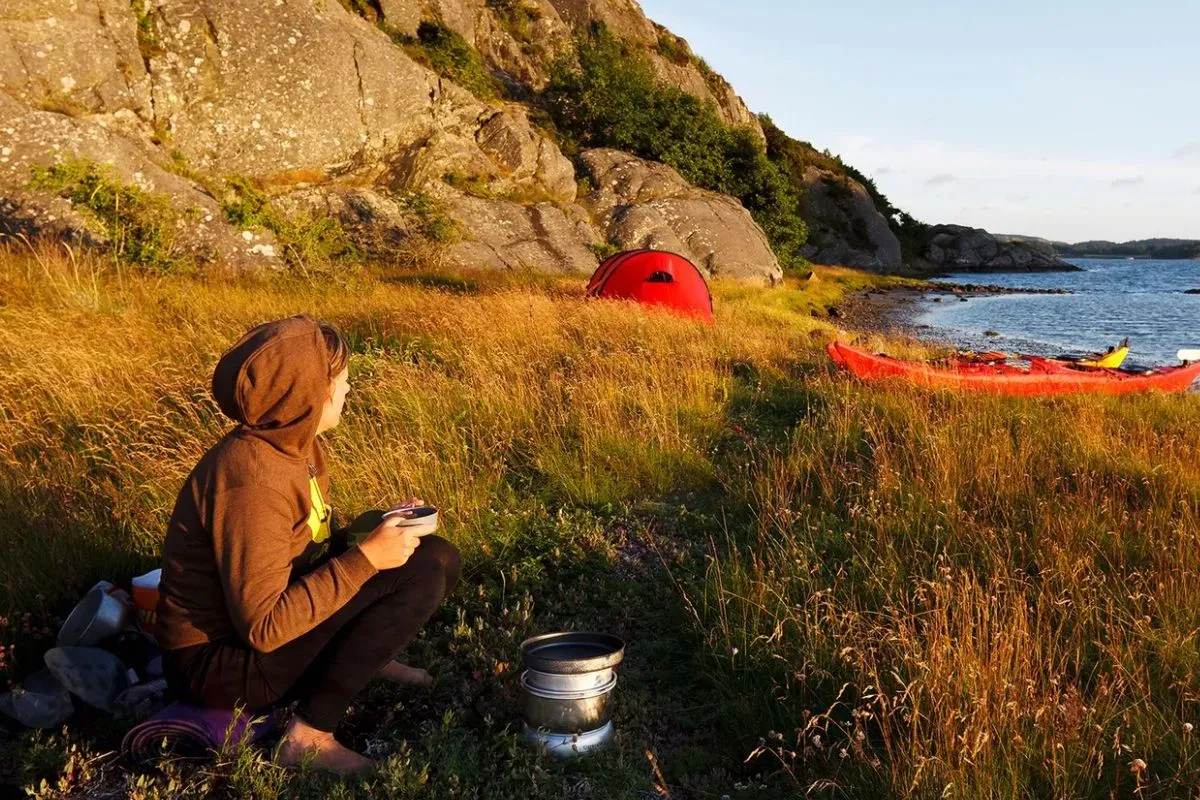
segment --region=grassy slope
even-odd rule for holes
[[[127,775],[110,756],[120,729],[83,714],[54,734],[22,734],[6,747],[4,773],[54,796],[110,791],[138,796],[631,797],[657,783],[645,751],[652,751],[674,797],[773,797],[821,793],[968,797],[1178,795],[1200,787],[1195,743],[1183,724],[1196,720],[1200,460],[1192,443],[1200,413],[1195,397],[1014,401],[860,385],[830,371],[820,350],[830,323],[811,314],[875,278],[821,269],[819,281],[772,291],[717,285],[719,324],[712,328],[610,304],[581,303],[579,281],[421,275],[259,282],[113,276],[98,262],[0,255],[0,533],[6,545],[0,568],[9,675],[33,667],[53,619],[96,577],[120,579],[150,566],[178,485],[194,461],[226,427],[207,395],[208,372],[223,347],[254,322],[304,311],[336,322],[352,337],[351,392],[343,425],[329,436],[337,506],[349,512],[416,493],[447,510],[447,531],[469,561],[464,585],[413,647],[413,660],[440,675],[439,687],[425,695],[375,686],[344,726],[347,740],[387,759],[379,775],[362,784],[278,773],[257,750],[230,752],[202,766],[165,762],[159,772]],[[631,643],[617,695],[618,747],[603,757],[569,768],[536,759],[515,737],[517,645],[526,634],[565,627],[610,629]]]

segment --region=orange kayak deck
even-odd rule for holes
[[[907,361],[880,354],[874,354],[835,340],[825,348],[834,362],[864,380],[899,378],[927,387],[961,389],[980,392],[1016,396],[1037,396],[1088,393],[1125,394],[1149,391],[1180,392],[1187,390],[1200,375],[1200,362],[1178,366],[1160,367],[1143,372],[1129,372],[1105,369],[1076,370],[1067,368],[1050,371],[1003,369],[944,369],[922,362]]]

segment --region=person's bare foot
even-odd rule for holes
[[[277,762],[285,766],[296,766],[308,764],[316,768],[346,775],[364,772],[375,766],[375,762],[345,747],[336,741],[332,733],[318,730],[310,726],[298,717],[293,716],[284,734],[276,756]]]
[[[404,686],[427,686],[432,684],[432,678],[426,670],[410,666],[401,662],[392,659],[381,669],[377,676],[387,680]]]

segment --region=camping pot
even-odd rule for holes
[[[107,637],[123,631],[133,618],[133,610],[127,602],[107,591],[99,584],[86,594],[70,613],[60,629],[57,639],[58,646],[93,646]]]
[[[571,734],[594,730],[608,722],[608,701],[612,690],[616,684],[615,675],[606,683],[590,689],[574,690],[552,690],[532,685],[527,672],[521,675],[521,684],[525,693],[524,712],[525,722],[533,728]]]
[[[623,659],[624,643],[617,637],[602,633],[582,632],[563,632],[534,637],[522,643],[522,655],[525,668],[520,679],[524,697],[523,712],[527,739],[560,757],[569,757],[603,745],[612,738],[613,727],[609,719],[609,700],[617,681],[615,668]]]

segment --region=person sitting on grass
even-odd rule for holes
[[[374,763],[336,742],[333,733],[356,694],[375,676],[403,683],[426,683],[428,674],[394,660],[456,584],[460,574],[459,554],[452,543],[433,535],[419,537],[399,526],[400,518],[372,511],[368,526],[378,522],[358,544],[350,544],[343,531],[331,532],[329,479],[318,437],[338,424],[348,387],[348,346],[336,328],[301,316],[263,324],[250,330],[218,360],[211,390],[222,412],[238,423],[200,459],[179,493],[166,533],[155,636],[164,649],[164,669],[170,689],[189,704],[254,712],[297,703],[276,758],[291,766],[309,758],[316,767],[347,773],[361,771]],[[413,499],[394,508],[421,505]]]

